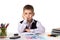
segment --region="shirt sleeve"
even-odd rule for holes
[[[37,29],[32,29],[34,33],[40,33],[41,34],[45,32],[45,29],[40,22],[37,22],[36,27],[37,25]]]
[[[20,22],[18,25],[18,32],[21,33],[23,32],[26,26],[27,21],[26,23],[25,19],[22,24]]]

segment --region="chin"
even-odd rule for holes
[[[33,19],[28,19],[28,21],[31,21]]]

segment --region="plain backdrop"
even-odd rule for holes
[[[41,22],[41,23],[45,28],[45,32],[47,33],[51,33],[52,29],[55,28],[59,28],[60,26],[60,0],[0,0],[0,25],[2,23],[7,24],[5,23],[9,23],[9,25],[7,29],[7,32],[12,33],[17,33],[18,31],[18,24],[22,19],[22,12],[23,14],[22,10],[23,12],[23,7],[27,4],[33,5],[35,12],[35,16],[33,18]]]

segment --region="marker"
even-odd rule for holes
[[[9,25],[8,23],[5,27],[7,28]]]

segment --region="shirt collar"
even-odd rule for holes
[[[34,21],[34,19],[31,20],[33,21],[29,24],[32,24]]]

